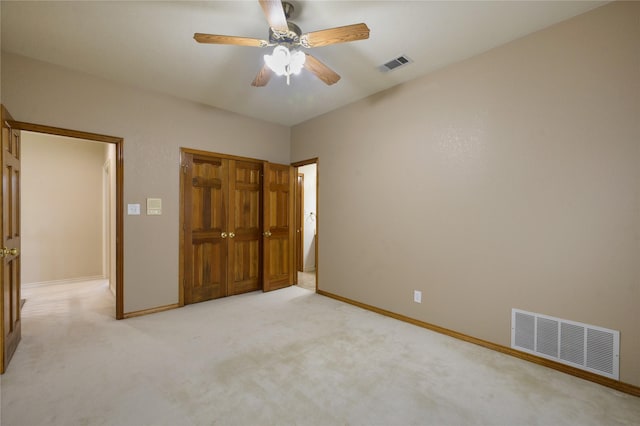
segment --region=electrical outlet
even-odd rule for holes
[[[415,290],[414,291],[414,302],[419,303],[421,303],[422,293],[421,291]]]

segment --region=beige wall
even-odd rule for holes
[[[179,195],[179,150],[181,146],[217,152],[257,158],[282,163],[289,163],[289,128],[256,120],[191,102],[136,89],[19,56],[3,53],[2,62],[2,86],[3,102],[16,120],[105,134],[124,138],[124,202],[144,204],[147,197],[157,197],[163,200],[163,214],[159,216],[124,216],[124,312],[129,312],[178,303]]]
[[[22,254],[21,275],[23,284],[80,278],[94,278],[104,276],[102,260],[104,243],[102,226],[103,206],[102,181],[102,168],[104,161],[103,144],[22,131],[21,190],[21,223],[22,229],[21,248]]]
[[[506,346],[510,346],[510,311],[517,308],[621,331],[620,378],[625,382],[640,386],[640,24],[640,3],[614,3],[406,84],[394,88],[292,128],[292,161],[320,157],[319,244],[320,289]],[[413,289],[423,290],[422,304],[412,303]]]

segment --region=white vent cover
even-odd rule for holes
[[[619,345],[620,337],[618,331],[529,312],[516,309],[512,309],[511,347],[532,354],[618,380],[619,376]]]
[[[389,61],[384,64],[379,66],[378,69],[382,72],[388,72],[399,68],[407,65],[413,62],[407,55],[402,55]]]

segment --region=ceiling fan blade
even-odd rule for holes
[[[265,64],[264,64],[261,70],[260,70],[251,84],[252,86],[257,87],[263,87],[267,85],[271,78],[273,74],[272,70]]]
[[[306,47],[317,47],[340,43],[355,41],[369,38],[370,29],[363,23],[362,23],[322,30],[308,33],[301,36],[301,44]]]
[[[339,81],[341,77],[331,69],[313,56],[306,53],[305,52],[306,58],[304,65],[305,68],[314,74],[326,84],[330,85],[334,84]]]
[[[264,47],[268,45],[267,41],[259,39],[243,37],[220,35],[207,34],[199,33],[195,33],[194,38],[197,42],[202,43],[214,44],[235,45],[245,46],[260,47]]]
[[[287,32],[288,30],[288,26],[286,18],[281,0],[258,0],[262,8],[270,27],[275,30]]]

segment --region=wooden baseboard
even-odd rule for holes
[[[443,334],[499,352],[556,370],[586,380],[629,394],[640,397],[640,387],[605,377],[567,365],[533,355],[464,334],[389,311],[337,295],[323,290],[317,289],[318,294],[340,301],[386,316],[421,327]]]
[[[126,313],[125,312],[122,319],[126,319],[146,315],[165,311],[175,309],[180,307],[180,304],[176,303],[177,304],[172,304],[149,309],[142,310]]]

